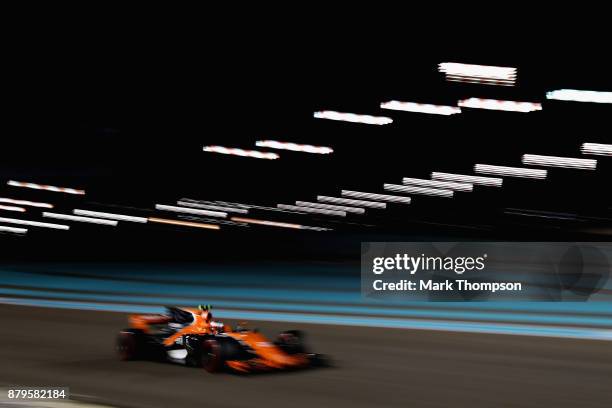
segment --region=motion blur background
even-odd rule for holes
[[[608,303],[454,304],[373,304],[361,298],[359,284],[360,243],[366,241],[453,241],[470,240],[609,241],[612,231],[610,182],[612,158],[589,156],[598,160],[597,170],[550,169],[546,180],[504,178],[503,188],[477,187],[473,193],[457,193],[453,199],[413,195],[411,205],[389,203],[388,208],[342,218],[253,208],[248,217],[326,228],[318,231],[257,225],[220,225],[220,230],[121,222],[115,227],[45,219],[35,207],[20,215],[2,211],[2,216],[71,225],[69,231],[29,227],[25,235],[1,233],[0,313],[7,335],[3,337],[0,385],[68,385],[79,399],[121,406],[187,406],[210,398],[212,406],[280,405],[425,406],[610,406],[612,310]],[[339,197],[342,189],[397,195],[383,190],[383,183],[402,184],[402,177],[429,178],[432,171],[474,175],[475,163],[520,167],[523,153],[579,157],[582,143],[611,143],[609,128],[611,105],[545,100],[545,92],[563,88],[610,91],[609,66],[601,52],[567,52],[568,44],[509,48],[494,42],[494,31],[487,31],[490,43],[475,41],[471,33],[456,33],[423,46],[424,32],[399,45],[390,40],[402,33],[402,26],[386,31],[367,30],[332,38],[323,33],[286,38],[291,21],[267,31],[254,21],[214,29],[205,20],[177,27],[155,19],[147,29],[129,28],[130,20],[81,21],[78,28],[58,24],[49,30],[11,32],[4,52],[2,161],[0,165],[0,197],[53,203],[55,213],[70,214],[76,208],[146,217],[182,218],[155,210],[156,203],[174,205],[182,198],[271,206],[316,200],[318,195]],[[310,330],[313,346],[338,361],[334,369],[251,378],[206,376],[198,371],[149,363],[122,364],[113,360],[113,337],[124,324],[126,312],[158,312],[164,304],[193,305],[199,303],[216,304],[220,319],[250,319],[270,333],[288,325]],[[451,105],[470,96],[542,103],[542,111],[522,113],[464,109],[459,115],[443,116],[382,110],[379,103],[392,100]],[[441,61],[518,67],[516,87],[447,82],[436,67]],[[256,150],[255,141],[268,139],[333,147],[330,156],[281,151],[278,161],[205,153],[202,146],[215,145]],[[312,112],[330,110],[393,117],[393,124],[380,126],[315,119]],[[84,196],[8,186],[8,179],[85,190]],[[447,45],[461,37],[460,48]]]
[[[524,61],[516,58],[444,52],[373,57],[367,50],[344,57],[332,50],[315,57],[316,50],[271,50],[259,45],[214,49],[219,45],[208,43],[200,50],[174,43],[165,53],[155,41],[116,49],[57,49],[43,45],[26,60],[13,58],[4,96],[10,102],[5,115],[2,178],[85,189],[85,197],[2,186],[3,196],[53,202],[56,212],[70,213],[74,207],[152,217],[155,203],[173,204],[182,197],[273,206],[301,201],[316,201],[317,194],[338,197],[341,189],[383,193],[382,183],[401,184],[402,177],[429,178],[431,171],[471,174],[476,163],[522,166],[520,159],[524,153],[578,157],[583,142],[606,143],[609,105],[544,100],[545,91],[563,88],[609,90],[606,66],[582,59]],[[220,231],[200,231],[162,226],[121,226],[117,229],[75,226],[75,233],[31,229],[26,240],[2,239],[10,257],[139,258],[143,257],[192,258],[246,254],[273,257],[285,254],[307,256],[330,251],[335,257],[368,234],[381,234],[379,240],[428,236],[473,236],[500,239],[575,239],[608,240],[610,222],[609,160],[601,157],[596,171],[552,169],[547,180],[505,178],[503,189],[479,188],[473,193],[459,193],[452,199],[417,196],[410,205],[390,204],[387,211],[369,211],[366,217],[350,217],[345,223],[329,217],[286,215],[283,219],[307,225],[324,225],[334,230],[329,234],[287,231],[277,228],[224,228]],[[448,105],[469,97],[477,97],[542,102],[544,110],[528,114],[470,109],[452,117],[381,110],[379,104],[391,99]],[[519,67],[517,87],[448,83],[437,69],[438,62],[455,61]],[[202,152],[206,144],[257,150],[254,141],[269,139],[333,147],[334,154],[320,155],[281,151],[279,160],[261,160]],[[314,119],[313,111],[326,109],[394,117],[394,123],[385,127]]]

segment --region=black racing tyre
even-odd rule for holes
[[[234,339],[226,337],[218,337],[213,336],[204,339],[201,344],[201,349],[199,357],[200,365],[207,371],[212,373],[222,371],[225,367],[226,361],[233,360],[243,360],[250,359],[252,356],[248,354],[240,344]]]
[[[201,360],[201,365],[204,369],[210,373],[214,373],[218,372],[222,370],[225,364],[225,359],[224,359],[222,346],[218,340],[214,338],[210,338],[202,341]]]
[[[143,347],[143,332],[137,329],[125,329],[120,331],[117,337],[116,346],[116,350],[120,360],[125,361],[136,360],[142,357],[144,352]]]
[[[304,340],[305,336],[303,332],[298,330],[288,330],[280,333],[279,334],[275,343],[279,347],[289,354],[307,353],[307,348]]]
[[[332,367],[332,361],[330,357],[326,355],[322,354],[310,354],[309,356],[310,362],[312,367],[327,368]]]

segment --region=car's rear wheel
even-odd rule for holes
[[[120,360],[124,361],[135,360],[141,357],[142,353],[142,334],[139,330],[131,329],[127,329],[121,331],[118,335],[116,345],[116,349]]]

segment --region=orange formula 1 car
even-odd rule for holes
[[[168,307],[165,314],[130,315],[129,320],[131,328],[120,331],[117,341],[117,349],[120,359],[125,360],[143,359],[162,360],[203,368],[210,372],[216,372],[226,369],[242,373],[280,369],[291,369],[325,365],[326,360],[321,355],[309,353],[304,344],[301,332],[292,330],[280,333],[276,341],[271,342],[256,330],[251,330],[240,327],[233,329],[228,325],[213,320],[211,307],[207,305],[196,309],[172,307]]]

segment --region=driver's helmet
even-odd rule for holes
[[[212,306],[208,304],[206,305],[198,305],[198,309],[200,312],[200,316],[207,322],[211,322],[212,320]]]

